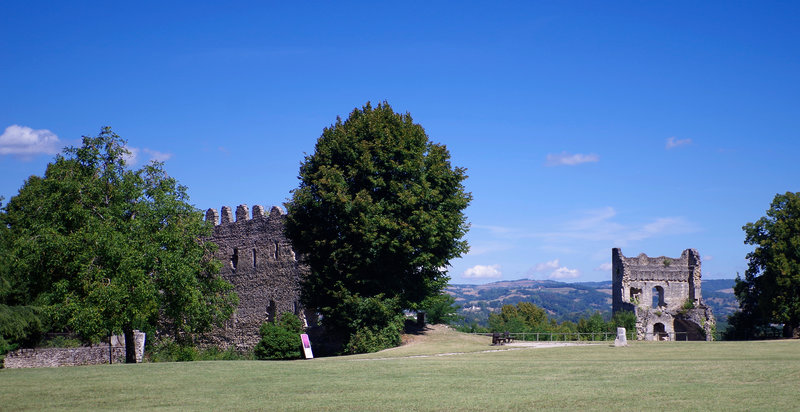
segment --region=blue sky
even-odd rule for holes
[[[702,253],[704,278],[729,278],[746,268],[742,226],[763,216],[776,192],[799,191],[800,161],[800,2],[388,2],[302,2],[298,5],[257,2],[50,2],[0,3],[0,196],[10,199],[30,174],[41,175],[56,151],[107,125],[129,141],[139,166],[151,159],[165,160],[167,171],[188,187],[192,203],[202,209],[226,205],[283,204],[297,183],[298,166],[326,126],[368,101],[388,101],[396,111],[409,112],[433,140],[448,146],[454,164],[469,169],[466,185],[475,198],[468,210],[470,254],[453,261],[449,272],[454,283],[482,283],[504,279],[609,280],[611,247],[621,247],[625,255],[677,256],[690,246]]]

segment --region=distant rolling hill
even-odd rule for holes
[[[522,302],[531,302],[545,309],[550,317],[560,322],[567,320],[575,322],[582,317],[587,317],[597,311],[610,315],[612,303],[611,296],[612,281],[567,283],[548,280],[539,280],[521,279],[512,281],[500,281],[482,285],[453,284],[447,287],[446,291],[453,296],[460,307],[459,313],[467,324],[474,322],[485,326],[490,313],[497,311],[504,305]],[[734,279],[702,280],[702,289],[703,299],[713,310],[718,322],[726,320],[728,315],[738,309],[738,303],[733,292]]]

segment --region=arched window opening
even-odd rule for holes
[[[279,252],[279,245],[278,241],[275,241],[274,244],[274,256],[275,260],[278,260]]]
[[[238,263],[238,250],[239,249],[235,248],[233,249],[233,253],[231,257],[231,266],[234,271],[237,269]]]
[[[638,288],[631,287],[630,290],[630,302],[634,304],[639,304],[641,297],[642,289]]]
[[[655,286],[652,291],[652,307],[655,308],[666,306],[664,299],[664,291],[663,287],[659,286]]]
[[[252,250],[253,268],[257,268],[257,252],[255,248],[252,249]]]

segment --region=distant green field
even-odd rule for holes
[[[102,409],[247,410],[262,409],[295,410],[529,410],[538,409],[601,410],[798,410],[800,406],[800,341],[742,342],[674,342],[632,343],[629,347],[615,348],[606,344],[555,348],[490,348],[488,338],[443,331],[421,338],[416,344],[369,355],[284,362],[252,361],[227,361],[94,366],[20,370],[0,370],[0,410]]]

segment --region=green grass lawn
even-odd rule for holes
[[[600,345],[548,348],[528,348],[490,352],[489,338],[442,331],[420,339],[416,344],[372,354],[345,357],[283,362],[255,361],[224,361],[181,363],[156,363],[17,370],[0,370],[0,410],[89,409],[226,409],[249,410],[266,409],[289,410],[530,410],[534,409],[605,410],[800,410],[800,341],[742,342],[635,342],[624,348]],[[448,356],[426,356],[449,352]]]

